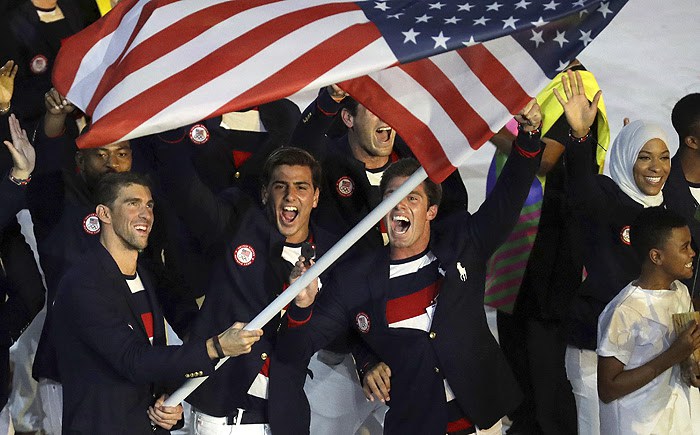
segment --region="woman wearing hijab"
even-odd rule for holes
[[[630,244],[629,227],[643,208],[659,206],[663,203],[662,188],[670,171],[670,155],[665,134],[662,128],[650,122],[636,121],[625,126],[620,132],[608,153],[610,176],[591,174],[590,162],[592,161],[590,127],[595,119],[600,90],[591,103],[584,94],[579,75],[571,73],[562,78],[565,96],[554,90],[557,98],[564,108],[566,117],[571,129],[566,151],[567,185],[570,200],[582,230],[585,277],[571,302],[567,328],[566,370],[576,399],[579,434],[600,434],[597,382],[596,328],[599,315],[607,304],[618,292],[639,275],[639,262]]]

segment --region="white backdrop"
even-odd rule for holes
[[[678,140],[670,121],[670,113],[675,103],[686,94],[700,91],[700,0],[630,0],[608,27],[578,57],[587,68],[595,74],[602,89],[611,126],[611,138],[615,137],[622,125],[623,118],[654,120],[667,129],[672,153],[677,149]],[[484,199],[485,177],[494,149],[490,144],[485,144],[469,163],[460,169],[469,193],[469,211],[475,211]]]

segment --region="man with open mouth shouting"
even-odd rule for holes
[[[391,163],[401,158],[414,157],[410,150],[394,129],[335,85],[320,90],[318,97],[305,110],[291,140],[292,144],[308,151],[321,163],[324,173],[323,188],[321,192],[321,205],[316,212],[316,219],[319,225],[336,234],[344,234],[353,227],[380,202],[379,185],[383,173]],[[457,171],[442,183],[445,193],[442,206],[443,211],[455,209],[466,209],[467,193]],[[370,247],[386,244],[386,229],[380,224],[375,230],[368,233],[361,241]]]
[[[212,262],[209,284],[201,310],[191,329],[190,340],[208,337],[231,319],[249,322],[288,286],[290,273],[294,264],[303,252],[315,251],[319,256],[334,244],[336,238],[310,223],[311,212],[318,205],[321,168],[310,154],[298,148],[286,147],[273,151],[263,166],[260,203],[239,188],[229,188],[215,196],[197,176],[184,145],[162,143],[157,151],[161,166],[159,172],[166,193],[194,236],[199,240]],[[295,425],[308,428],[309,423],[300,418],[296,405],[305,405],[302,388],[306,371],[304,366],[299,377],[286,376],[286,367],[275,360],[274,346],[281,315],[263,327],[264,334],[249,354],[229,361],[213,374],[210,379],[191,394],[187,400],[193,406],[193,434],[242,433],[268,434],[273,423],[281,425],[280,433],[295,431]],[[291,397],[283,387],[276,396],[271,396],[268,388],[270,376],[301,380],[301,385],[290,391],[300,397]]]
[[[507,363],[488,327],[483,308],[486,261],[510,232],[515,224],[539,163],[541,147],[539,132],[541,114],[536,101],[532,99],[516,118],[520,123],[520,133],[496,186],[477,213],[455,211],[436,221],[441,194],[440,186],[427,179],[403,199],[384,218],[390,245],[350,259],[338,265],[324,283],[323,294],[314,305],[316,290],[310,286],[299,294],[287,312],[277,345],[277,358],[285,362],[302,361],[338,336],[354,329],[377,358],[373,365],[360,366],[372,380],[371,393],[390,407],[385,417],[384,434],[474,433],[477,428],[500,432],[499,420],[518,405],[521,395]],[[414,159],[402,159],[390,166],[383,175],[380,188],[383,197],[394,191],[420,167]],[[294,277],[304,272],[307,267],[300,261],[295,264]]]

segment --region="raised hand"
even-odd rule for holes
[[[541,124],[542,118],[541,110],[537,100],[533,98],[527,104],[515,117],[516,121],[520,124],[523,130],[527,132],[533,131],[539,128]]]
[[[0,69],[0,111],[6,112],[9,108],[14,88],[14,82],[18,67],[13,60],[9,60]]]
[[[24,180],[28,178],[34,169],[36,157],[34,148],[29,141],[26,131],[22,129],[19,122],[13,113],[8,120],[12,142],[4,141],[13,159],[13,166],[11,174],[14,178]]]
[[[75,106],[69,101],[65,97],[61,96],[55,88],[51,88],[45,95],[45,105],[47,112],[53,115],[65,115],[70,113],[75,110]]]
[[[602,92],[599,90],[595,95],[592,102],[589,102],[586,96],[581,75],[579,71],[574,72],[569,70],[566,75],[562,76],[562,82],[565,98],[561,94],[555,87],[554,92],[555,96],[564,109],[567,121],[575,137],[583,137],[589,132],[597,114],[597,108]]]
[[[326,89],[329,95],[337,102],[339,102],[349,95],[348,93],[344,91],[339,87],[337,85],[333,84],[334,85],[328,85]]]

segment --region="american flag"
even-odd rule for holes
[[[79,147],[92,147],[160,132],[204,119],[336,83],[391,126],[405,139],[434,181],[441,181],[487,140],[596,37],[624,5],[625,0],[493,1],[459,1],[237,0],[122,0],[110,13],[86,29],[64,41],[54,68],[54,83],[59,92],[93,118],[92,128],[78,140]]]

